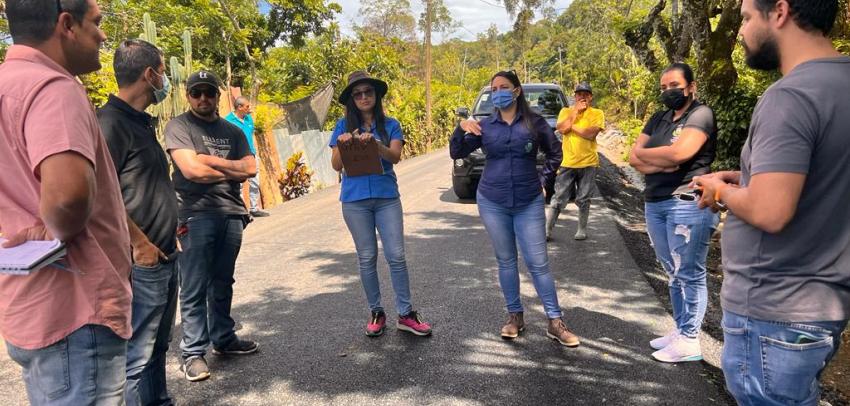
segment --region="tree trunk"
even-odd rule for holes
[[[243,43],[243,50],[246,56],[246,58],[249,64],[249,69],[251,77],[252,83],[250,97],[250,102],[252,106],[256,106],[257,98],[259,90],[259,80],[257,76],[256,62],[251,54],[247,43]],[[237,32],[242,30],[238,21],[230,11],[226,4],[225,0],[218,0],[222,10],[231,22]]]
[[[732,54],[734,50],[741,21],[740,10],[741,5],[739,0],[722,0],[720,18],[714,30],[712,30],[710,10],[704,0],[683,0],[684,14],[689,15],[690,23],[689,31],[693,33],[693,44],[697,61],[697,72],[705,94],[711,97],[720,96],[727,93],[736,85],[738,76],[732,60]]]
[[[426,128],[430,131],[432,116],[432,105],[431,82],[432,57],[431,53],[432,9],[432,5],[431,0],[426,0],[426,9],[425,50],[425,86]]]

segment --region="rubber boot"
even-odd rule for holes
[[[574,237],[575,240],[585,240],[587,237],[586,230],[589,217],[589,210],[580,210],[579,215],[578,229]]]
[[[560,210],[554,207],[547,207],[545,211],[546,221],[546,233],[545,231],[547,241],[551,240],[551,233],[554,227],[560,213]]]

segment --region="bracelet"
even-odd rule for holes
[[[721,194],[722,190],[727,186],[724,184],[716,189],[715,192],[714,197],[714,201],[717,203],[721,203]]]
[[[715,192],[714,197],[715,205],[720,208],[721,211],[725,211],[727,210],[727,206],[723,203],[721,201],[721,196],[722,190],[729,186],[727,184],[723,184],[723,185],[717,188]]]

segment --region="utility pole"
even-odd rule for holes
[[[463,86],[464,82],[466,66],[468,49],[464,49],[464,55],[463,59],[461,76],[460,85]]]
[[[425,93],[426,115],[426,127],[430,130],[431,126],[432,112],[431,75],[432,60],[431,47],[432,15],[432,0],[425,0],[426,25],[425,34]]]
[[[562,52],[562,48],[560,45],[558,49],[559,55],[559,85],[563,87],[563,71]]]

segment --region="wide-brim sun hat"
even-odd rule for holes
[[[378,79],[372,78],[366,71],[353,71],[348,77],[348,83],[346,87],[340,95],[338,101],[344,105],[351,96],[354,87],[360,84],[367,83],[371,85],[375,89],[376,97],[381,98],[386,95],[388,88],[387,83]]]

